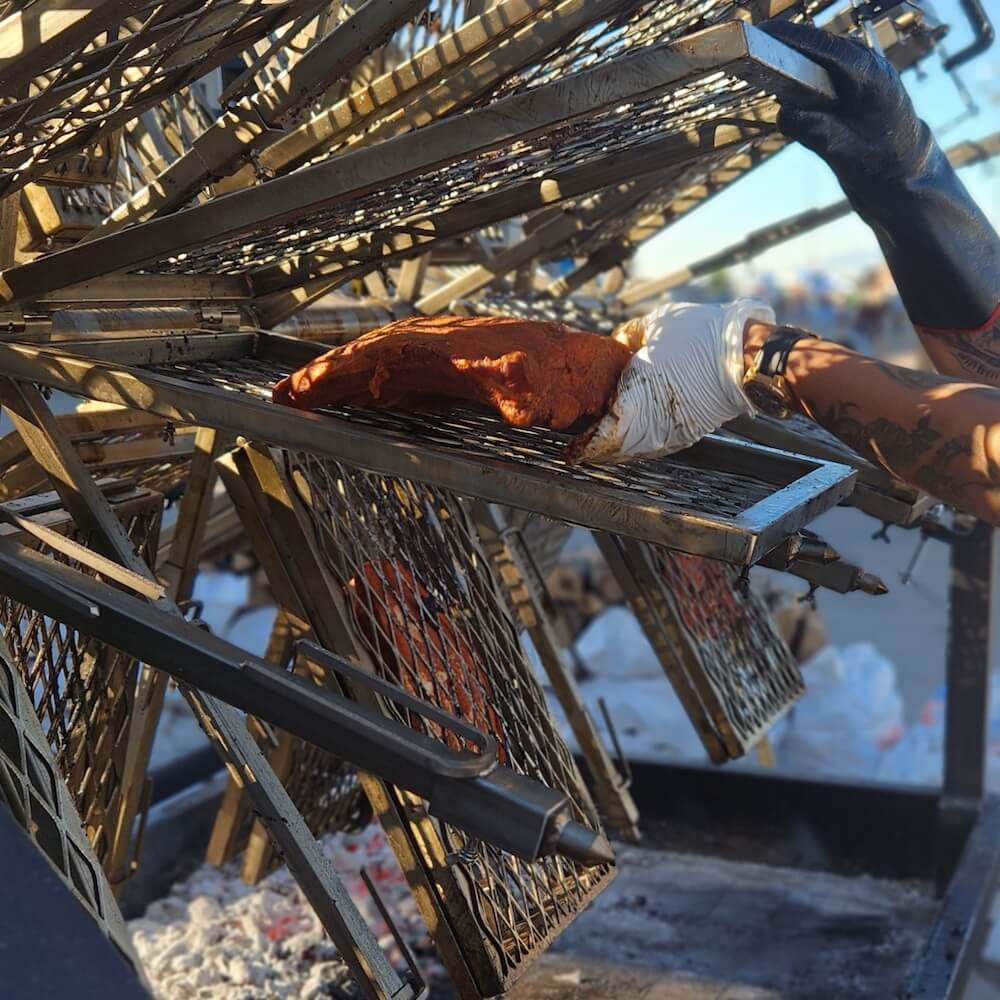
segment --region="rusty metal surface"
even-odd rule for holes
[[[593,829],[601,829],[596,811],[580,775],[552,719],[464,506],[450,493],[408,481],[369,474],[305,453],[287,455],[288,479],[298,486],[323,563],[343,593],[352,635],[382,677],[468,721],[497,738],[501,762],[571,796],[574,819]],[[530,864],[486,845],[471,842],[456,829],[440,827],[446,850],[453,851],[451,873],[465,889],[461,896],[449,892],[428,868],[438,910],[456,927],[465,927],[458,943],[485,997],[501,991],[517,976],[527,960],[546,946],[609,880],[608,868],[585,869],[557,856]],[[414,728],[434,731],[434,726],[391,706],[386,709]],[[457,740],[454,734],[431,732],[440,739]]]
[[[100,863],[109,864],[117,836],[130,834],[132,816],[121,823],[118,815],[139,670],[138,661],[7,597],[0,597],[0,628],[59,769],[84,824],[85,832]],[[108,498],[139,554],[151,563],[155,557],[163,500],[162,495],[145,490],[130,491]],[[86,541],[65,512],[52,502],[35,504],[41,508],[32,519],[77,541]],[[4,527],[3,533],[72,566],[74,562],[14,528]],[[32,509],[30,500],[19,505],[24,512]]]
[[[776,630],[760,597],[742,585],[736,570],[721,563],[680,554],[654,546],[604,536],[597,540],[711,759],[717,763],[742,756],[759,741],[805,690],[796,662]]]

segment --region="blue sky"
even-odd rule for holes
[[[646,243],[636,258],[635,272],[643,277],[670,273],[741,238],[750,231],[806,209],[822,206],[843,197],[838,184],[827,166],[811,152],[797,146],[788,149],[681,222]],[[965,139],[975,139],[1000,130],[1000,40],[992,49],[960,70],[964,83],[979,105],[979,115],[952,125],[964,112],[963,102],[951,79],[941,70],[941,59],[934,53],[922,64],[923,80],[912,69],[903,76],[919,114],[931,125],[944,147]],[[801,271],[819,269],[846,280],[880,259],[878,247],[867,226],[852,216],[770,250],[733,273],[748,280],[754,275],[770,271],[785,280],[793,280]],[[961,171],[962,179],[994,224],[1000,227],[1000,156],[993,161]],[[954,27],[944,42],[946,52],[957,52],[969,39],[969,30],[955,0],[940,0],[934,5],[940,20]],[[1000,23],[992,0],[987,5]]]

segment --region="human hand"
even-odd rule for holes
[[[739,300],[727,305],[667,303],[641,319],[625,326],[631,345],[639,347],[622,374],[611,406],[596,428],[573,442],[568,453],[571,461],[616,464],[673,453],[691,445],[735,416],[754,412],[742,388],[744,370],[745,332],[768,329],[760,324],[774,324],[774,315],[770,308],[751,300]]]
[[[785,102],[777,118],[780,131],[820,155],[837,175],[849,196],[875,196],[891,184],[904,181],[919,173],[934,142],[926,125],[919,119],[898,74],[885,57],[873,51],[857,39],[837,36],[827,31],[776,19],[762,24],[761,29],[779,41],[790,46],[827,70],[838,94],[835,103],[822,107],[797,107]]]

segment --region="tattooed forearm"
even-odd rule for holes
[[[960,375],[985,384],[1000,386],[1000,320],[984,330],[976,333],[939,334],[925,331],[921,333],[921,338],[939,370],[946,374]]]

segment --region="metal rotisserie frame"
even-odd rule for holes
[[[621,467],[569,466],[563,458],[567,437],[548,430],[514,428],[485,413],[465,411],[427,416],[355,409],[305,413],[269,403],[273,383],[323,352],[317,346],[263,333],[134,339],[73,344],[71,350],[0,343],[0,366],[16,377],[93,398],[149,411],[177,422],[216,428],[298,451],[308,451],[378,473],[414,479],[470,496],[524,509],[559,520],[637,538],[740,565],[753,564],[777,543],[850,494],[857,473],[846,467],[711,436],[682,454]]]
[[[0,597],[0,629],[52,751],[56,763],[72,797],[98,861],[114,881],[129,867],[121,862],[128,847],[140,797],[128,797],[125,786],[136,781],[142,786],[146,775],[130,770],[129,753],[140,666],[133,658],[65,626],[16,601]],[[162,494],[126,486],[110,490],[106,496],[140,557],[151,562],[156,553],[163,502]],[[4,510],[81,543],[86,541],[53,492],[2,505]],[[68,558],[50,549],[44,542],[9,523],[0,526],[0,533],[66,562]]]
[[[746,586],[733,568],[715,561],[684,555],[638,541],[596,534],[596,540],[713,763],[740,757],[756,745],[805,690],[795,659],[778,634],[761,599]]]
[[[264,311],[288,289],[346,279],[398,256],[417,255],[432,241],[460,233],[674,163],[691,162],[746,143],[772,129],[776,106],[770,94],[808,93],[813,98],[833,95],[826,72],[752,27],[734,20],[678,40],[648,46],[605,60],[562,81],[522,81],[490,104],[376,145],[359,149],[247,190],[95,240],[94,247],[75,247],[3,272],[7,300],[26,301],[103,276],[126,272],[138,296],[150,277],[172,277],[178,285],[203,286],[207,278],[256,299]],[[624,136],[619,107],[632,104]]]
[[[196,429],[192,427],[177,427],[156,415],[123,408],[78,411],[56,419],[74,445],[81,459],[94,475],[132,480],[137,485],[173,496],[188,478],[194,449]],[[15,430],[0,441],[0,500],[9,500],[47,489],[50,480]]]
[[[795,415],[787,420],[779,420],[761,415],[756,418],[740,418],[727,424],[727,429],[742,438],[768,446],[850,466],[858,471],[858,483],[846,503],[885,522],[906,527],[913,527],[935,502],[929,495],[896,479],[888,472],[865,459],[819,425],[803,416]]]

